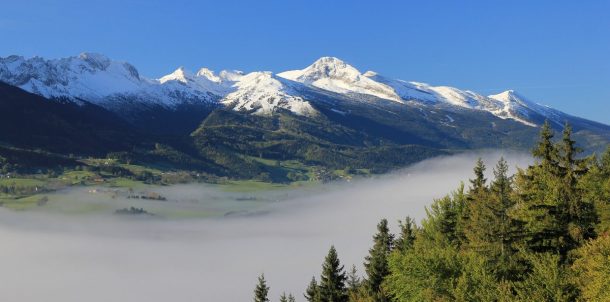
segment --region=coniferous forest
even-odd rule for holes
[[[541,129],[538,142],[532,153],[536,160],[532,166],[518,169],[516,175],[508,175],[509,164],[502,158],[491,168],[494,174],[486,174],[487,166],[482,160],[476,162],[471,180],[443,198],[436,200],[426,209],[427,217],[417,224],[408,216],[401,222],[398,234],[391,234],[386,218],[378,224],[369,253],[363,261],[365,271],[360,274],[354,266],[348,269],[341,263],[339,251],[332,246],[322,264],[321,276],[312,278],[303,296],[309,302],[369,301],[373,302],[406,301],[610,301],[610,147],[601,155],[583,156],[573,140],[571,127],[566,125],[561,135],[556,135],[547,122]],[[269,301],[269,286],[261,275],[255,291],[255,301]],[[280,301],[294,301],[294,296],[283,294]]]

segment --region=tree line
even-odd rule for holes
[[[486,164],[480,159],[476,162],[473,179],[445,197],[434,201],[426,210],[427,216],[418,226],[409,216],[401,223],[398,235],[391,234],[386,219],[381,220],[373,237],[373,245],[364,261],[365,274],[361,280],[354,267],[348,272],[340,262],[336,249],[331,247],[324,261],[320,278],[312,278],[303,296],[308,302],[465,301],[610,301],[610,148],[600,157],[593,155],[586,157],[579,156],[581,152],[572,138],[572,128],[565,125],[561,138],[557,139],[549,124],[545,123],[541,129],[539,140],[532,153],[536,159],[535,163],[509,176],[507,162],[501,158],[493,169],[493,179],[489,180],[485,178]],[[254,294],[256,302],[268,301],[269,288],[261,275]],[[293,295],[283,295],[280,301],[296,301]]]

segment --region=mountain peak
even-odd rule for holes
[[[360,73],[357,69],[343,61],[335,57],[321,57],[312,64],[303,70],[303,75],[301,76],[303,80],[312,82],[319,79],[324,78],[343,78],[354,79],[360,76]]]
[[[387,85],[380,83],[361,74],[356,68],[337,58],[333,57],[322,57],[309,66],[304,69],[288,71],[278,74],[278,76],[291,80],[299,82],[326,90],[338,93],[356,93],[362,95],[369,95],[384,99],[396,101],[403,103],[401,99],[392,88]]]
[[[273,73],[266,71],[260,72],[252,72],[241,77],[239,81],[234,86],[237,90],[227,95],[221,102],[237,111],[251,112],[261,115],[269,115],[279,109],[287,110],[299,115],[312,116],[317,114],[317,112],[310,103],[301,97],[292,87],[296,83],[286,83],[287,81],[276,76]]]
[[[336,57],[326,56],[325,56],[316,60],[312,65],[323,66],[344,66],[349,65],[346,63],[342,60]]]
[[[186,70],[183,66],[180,66],[173,72],[160,78],[159,81],[162,84],[169,81],[176,81],[180,82],[185,83],[185,84],[191,80],[192,76],[192,74]]]
[[[98,53],[88,52],[83,52],[77,57],[80,59],[98,68],[103,70],[107,68],[111,63],[110,59],[104,55]]]
[[[205,68],[200,68],[196,75],[198,77],[203,77],[213,82],[217,82],[215,83],[221,82],[221,78],[216,75],[213,71],[209,69],[204,67]]]
[[[523,102],[527,100],[521,95],[514,90],[510,89],[494,95],[489,95],[488,97],[505,103],[514,102]]]

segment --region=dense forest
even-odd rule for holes
[[[361,279],[354,266],[348,271],[341,263],[336,249],[332,246],[323,263],[321,277],[312,279],[303,297],[311,302],[371,301],[375,302],[396,301],[610,301],[610,148],[601,156],[582,157],[572,137],[571,127],[567,124],[558,140],[547,122],[541,129],[539,141],[533,151],[536,162],[512,176],[508,175],[508,163],[502,158],[493,169],[493,179],[486,179],[486,165],[480,160],[476,163],[473,177],[468,185],[461,184],[458,189],[445,197],[434,201],[427,209],[427,217],[418,225],[409,217],[400,222],[400,234],[392,234],[384,218],[378,225],[369,254],[364,260],[365,275]],[[254,292],[254,302],[269,301],[269,286],[262,275]],[[283,294],[279,301],[295,301],[294,295]]]

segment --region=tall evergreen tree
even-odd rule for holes
[[[571,128],[566,125],[561,143],[555,144],[551,141],[553,134],[547,122],[541,131],[541,140],[533,153],[539,161],[524,171],[519,171],[515,182],[517,205],[511,216],[525,224],[524,236],[526,247],[535,252],[549,252],[559,254],[561,261],[567,260],[567,255],[569,251],[581,245],[585,240],[593,237],[596,217],[593,205],[589,202],[585,201],[583,193],[578,184],[581,175],[586,172],[581,161],[575,158],[579,151],[571,137]]]
[[[308,286],[304,295],[304,296],[308,302],[320,302],[320,289],[315,277],[312,277],[312,278]]]
[[[472,231],[469,229],[473,223],[471,219],[476,219],[477,214],[476,209],[481,207],[487,201],[489,189],[487,185],[487,180],[484,173],[485,173],[486,167],[482,159],[478,158],[473,170],[474,174],[474,179],[470,179],[471,185],[465,199],[464,207],[462,213],[458,218],[457,225],[456,224],[457,236],[461,243],[467,243],[468,239],[468,233]]]
[[[258,277],[258,282],[256,287],[254,291],[254,302],[269,302],[268,296],[270,288],[267,286],[266,281],[264,277],[264,273]]]
[[[404,253],[411,249],[415,240],[416,227],[414,222],[411,218],[407,216],[404,221],[399,221],[400,231],[399,237],[395,240],[395,244],[394,249],[402,253]]]
[[[352,265],[352,267],[347,276],[347,283],[348,291],[352,293],[356,292],[359,288],[361,283],[359,276],[358,278],[357,270],[355,265]]]
[[[288,296],[287,298],[285,291],[280,297],[279,302],[288,302]]]
[[[515,203],[511,197],[512,189],[512,181],[508,174],[508,166],[506,161],[502,157],[498,162],[494,170],[494,174],[495,178],[491,184],[485,200],[478,200],[469,205],[471,215],[466,232],[468,240],[468,247],[472,250],[483,256],[491,266],[500,279],[507,279],[515,275],[513,273],[517,266],[513,257],[515,252],[514,245],[516,236],[518,235],[517,222],[508,215]]]
[[[487,179],[486,179],[484,174],[486,169],[486,167],[482,159],[483,158],[478,158],[474,169],[475,178],[470,180],[471,185],[470,189],[470,193],[476,194],[487,189],[486,185]]]
[[[381,285],[385,277],[389,274],[388,261],[388,256],[391,251],[393,246],[394,236],[390,233],[387,220],[383,218],[377,226],[377,232],[374,236],[374,246],[369,250],[369,254],[365,259],[365,270],[367,274],[367,278],[365,281],[366,289],[369,296],[376,302],[382,302],[387,301],[390,299],[384,295],[381,289]]]
[[[568,231],[572,240],[575,244],[572,248],[581,245],[588,239],[595,237],[595,226],[597,219],[593,202],[584,198],[584,193],[579,184],[583,176],[587,173],[586,160],[577,158],[577,155],[583,151],[576,146],[576,142],[572,138],[572,127],[566,123],[563,133],[562,141],[559,145],[559,161],[562,179],[560,189],[562,199],[565,203],[567,210]]]
[[[285,291],[280,297],[279,302],[295,302],[295,297],[291,294],[286,295]]]
[[[456,247],[460,247],[463,240],[460,225],[460,217],[462,217],[466,202],[466,195],[464,191],[464,185],[462,182],[459,188],[455,191],[443,198],[435,200],[429,208],[425,208],[428,219],[422,221],[422,230],[421,235],[427,237],[435,237],[434,240],[440,241],[445,240]]]
[[[595,212],[597,215],[597,223],[595,233],[600,234],[610,231],[610,146],[602,155],[599,160],[595,157],[589,157],[587,165],[589,168],[587,172],[579,182],[579,188],[584,191],[584,199],[591,202],[595,208]]]
[[[347,290],[345,284],[347,278],[344,270],[344,266],[340,263],[335,247],[332,245],[323,265],[321,279],[319,287],[320,297],[320,302],[344,302],[348,301]]]
[[[539,136],[539,140],[537,144],[532,153],[537,158],[541,160],[540,164],[550,171],[554,170],[557,165],[557,160],[558,152],[553,142],[553,139],[555,135],[552,129],[548,120],[547,119],[541,128]]]
[[[498,223],[497,228],[498,232],[497,233],[500,245],[500,257],[505,258],[508,254],[511,247],[514,226],[507,212],[514,206],[514,202],[510,198],[512,187],[511,188],[512,182],[508,175],[508,165],[504,158],[501,158],[494,169],[494,174],[495,178],[491,186],[492,213],[495,217]]]
[[[296,302],[296,301],[295,297],[291,294],[289,294],[288,297],[288,302]]]

